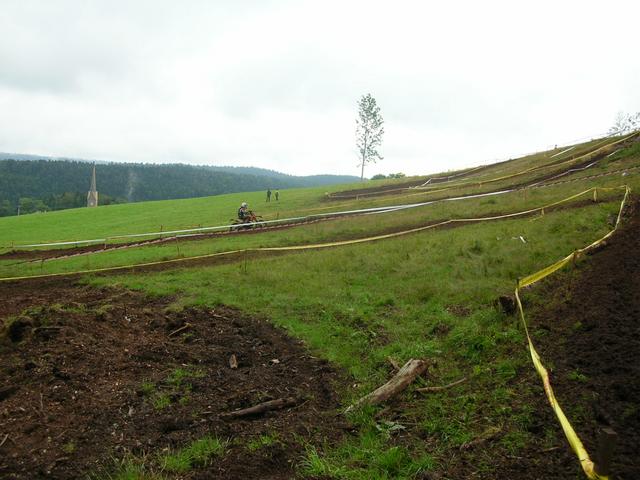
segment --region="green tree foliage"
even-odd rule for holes
[[[36,198],[26,197],[22,197],[19,199],[20,211],[21,214],[25,214],[39,212],[45,212],[49,210],[48,206],[41,200]]]
[[[392,173],[387,176],[383,174],[377,174],[372,177],[372,180],[383,179],[389,178],[390,179],[395,179],[404,178],[407,176],[403,173],[399,172],[400,173]]]
[[[132,164],[97,164],[96,169],[99,204],[199,197],[227,193],[278,188],[306,187],[320,185],[351,182],[358,178],[351,176],[320,175],[304,177],[292,176],[273,171],[248,167],[216,167],[192,166],[176,164],[164,165]],[[18,205],[18,199],[39,199],[43,204],[34,203],[28,200],[21,207],[21,213],[82,207],[86,206],[93,164],[88,162],[64,160],[9,160],[0,160],[0,216],[16,215]]]
[[[356,144],[359,154],[361,170],[361,180],[364,180],[364,168],[367,163],[375,162],[384,159],[378,150],[381,146],[384,132],[384,122],[378,106],[374,97],[373,98],[370,93],[362,96],[358,103],[358,117],[356,121]]]

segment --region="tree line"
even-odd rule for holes
[[[270,170],[247,167],[214,167],[177,164],[162,165],[109,163],[96,165],[97,187],[100,205],[130,202],[197,197],[237,192],[314,186],[353,182],[358,177],[333,175],[293,176]],[[86,205],[93,164],[85,161],[51,160],[8,160],[0,160],[0,216],[4,216],[27,213],[81,207]]]

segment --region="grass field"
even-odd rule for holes
[[[608,233],[619,208],[623,190],[599,190],[597,203],[592,194],[569,202],[561,208],[514,218],[443,227],[365,243],[272,255],[249,251],[224,263],[178,264],[162,271],[118,272],[107,275],[85,275],[81,281],[95,286],[116,286],[174,299],[169,309],[180,312],[186,307],[232,306],[284,328],[292,336],[302,340],[312,353],[335,364],[349,380],[339,393],[344,407],[386,381],[390,375],[389,357],[401,364],[412,357],[434,360],[428,379],[419,379],[394,408],[366,407],[348,415],[356,430],[336,445],[300,443],[304,452],[295,468],[300,476],[353,479],[420,478],[426,472],[450,472],[468,465],[483,478],[491,478],[496,457],[516,456],[532,444],[533,398],[543,401],[542,390],[530,364],[523,330],[516,320],[496,307],[496,298],[513,292],[516,279],[538,270]],[[185,258],[237,250],[305,245],[363,238],[410,229],[450,219],[473,218],[512,213],[548,205],[593,187],[618,187],[624,184],[639,191],[640,143],[634,143],[590,169],[561,177],[566,182],[487,197],[442,202],[388,213],[336,219],[254,234],[239,234],[142,246],[37,262],[0,258],[0,277],[54,274]],[[405,191],[387,196],[373,196],[352,200],[327,201],[324,188],[282,191],[280,202],[265,203],[262,192],[185,200],[120,205],[0,219],[0,244],[98,238],[121,234],[225,224],[243,199],[268,219],[386,205],[404,204],[443,198],[442,187],[432,191]],[[225,455],[225,441],[213,435],[162,455],[153,467],[136,458],[126,460],[111,478],[169,478],[196,469]],[[512,182],[536,178],[533,173],[480,186],[475,183],[536,167],[588,153],[612,140],[598,139],[554,157],[563,148],[492,166],[471,180],[452,183],[445,196],[468,195],[511,186]],[[449,390],[426,395],[416,392],[414,387],[443,385],[465,377],[452,395]],[[547,449],[564,443],[556,424],[543,427]],[[464,450],[464,445],[490,435],[498,439],[486,450]],[[577,275],[582,267],[578,264],[567,275]],[[367,181],[366,187],[385,184]]]

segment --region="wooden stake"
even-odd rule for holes
[[[232,354],[230,358],[229,359],[229,365],[231,369],[236,369],[238,368],[238,364],[237,359],[235,354]]]
[[[603,427],[600,431],[598,442],[597,460],[594,466],[595,470],[598,475],[606,476],[610,475],[611,460],[616,446],[618,435],[611,427]]]

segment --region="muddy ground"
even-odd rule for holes
[[[612,478],[619,480],[640,479],[640,212],[640,203],[634,201],[622,229],[608,242],[606,247],[591,255],[575,269],[559,276],[551,277],[532,292],[544,306],[531,310],[529,322],[532,327],[536,349],[551,372],[551,381],[557,398],[593,460],[597,462],[598,439],[600,428],[611,427],[618,435],[618,442],[612,458]],[[501,466],[499,478],[556,479],[583,478],[577,458],[564,440],[561,447],[550,450],[531,448],[512,463]],[[540,386],[540,401],[532,401],[539,424],[531,433],[539,446],[544,444],[545,429],[552,424],[559,439],[564,437]]]
[[[343,378],[324,361],[309,356],[303,344],[263,321],[228,308],[190,309],[175,313],[167,309],[170,299],[150,298],[138,293],[68,284],[68,280],[0,284],[0,319],[14,319],[0,345],[0,479],[77,478],[91,472],[105,472],[113,468],[112,458],[120,458],[128,454],[153,456],[167,449],[181,448],[191,441],[211,434],[228,441],[228,452],[209,467],[197,469],[179,478],[291,478],[304,449],[303,441],[334,441],[349,426],[335,412],[339,405],[335,389],[345,382]],[[295,397],[296,406],[247,419],[225,420],[220,414],[282,397]],[[263,434],[278,440],[271,445],[251,452],[247,445]],[[238,369],[229,367],[230,355],[237,355]]]

